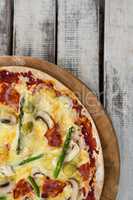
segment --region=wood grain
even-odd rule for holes
[[[55,22],[56,18],[55,15],[56,11],[55,6],[55,0],[38,0],[40,1],[34,0],[15,0],[14,5],[14,55],[29,55],[40,58],[44,58],[52,62],[55,62]]]
[[[0,0],[0,55],[9,55],[11,54],[11,50],[12,44],[11,45],[12,39],[11,40],[12,35],[12,1],[10,0]]]
[[[121,153],[121,172],[120,187],[119,194],[117,199],[122,200],[132,200],[133,198],[132,191],[133,193],[133,130],[133,42],[132,38],[133,34],[133,0],[106,0],[105,3],[105,57],[104,61],[105,67],[105,78],[104,76],[105,84],[105,107],[113,120],[113,124],[116,130],[117,136],[118,136]]]
[[[58,65],[61,65],[70,70],[87,84],[92,89],[99,95],[99,78],[98,59],[99,61],[98,53],[99,49],[98,48],[98,42],[99,44],[98,37],[99,39],[98,30],[98,0],[83,0],[85,1],[80,0],[76,1],[77,0],[58,0],[58,31],[57,56],[57,61]]]
[[[115,200],[118,187],[119,177],[120,164],[119,155],[119,151],[116,137],[115,132],[110,121],[108,117],[104,111],[100,103],[90,89],[86,88],[88,87],[80,81],[70,73],[67,71],[51,63],[42,60],[34,59],[30,57],[0,57],[0,66],[21,66],[25,67],[26,66],[41,70],[47,73],[56,78],[56,79],[60,81],[74,92],[85,106],[90,113],[97,127],[98,131],[100,137],[103,150],[104,159],[105,165],[105,181],[102,195],[101,200]]]

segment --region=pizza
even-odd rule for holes
[[[91,116],[72,91],[51,76],[41,71],[26,67],[13,66],[9,67],[1,67],[0,70],[0,200],[35,200],[39,199],[56,200],[99,200],[101,195],[104,179],[104,167],[102,150],[97,130]]]

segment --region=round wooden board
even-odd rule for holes
[[[120,169],[120,161],[119,150],[116,135],[111,123],[111,122],[97,98],[87,86],[67,71],[53,64],[46,61],[41,60],[30,57],[5,56],[1,56],[3,57],[0,57],[0,66],[25,66],[41,70],[49,74],[61,82],[73,91],[78,97],[85,106],[91,115],[97,127],[101,142],[103,150],[104,159],[105,171],[105,177],[103,190],[101,198],[101,200],[115,200],[117,194],[119,181]]]

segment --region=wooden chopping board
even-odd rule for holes
[[[105,177],[103,190],[101,198],[101,200],[115,200],[117,194],[119,181],[120,169],[120,161],[119,150],[116,135],[109,118],[106,114],[103,108],[97,98],[89,88],[83,83],[67,71],[57,66],[46,61],[41,60],[30,57],[5,56],[1,56],[3,57],[0,57],[0,66],[25,66],[41,70],[49,74],[61,82],[73,91],[78,97],[85,106],[91,115],[97,127],[101,142],[103,150],[104,159],[105,171]]]

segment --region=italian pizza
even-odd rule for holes
[[[89,113],[79,100],[74,93],[60,82],[46,73],[39,70],[26,67],[9,66],[9,67],[0,67],[0,200],[75,200],[99,200],[101,195],[104,179],[104,166],[102,150],[97,130],[93,121]]]

